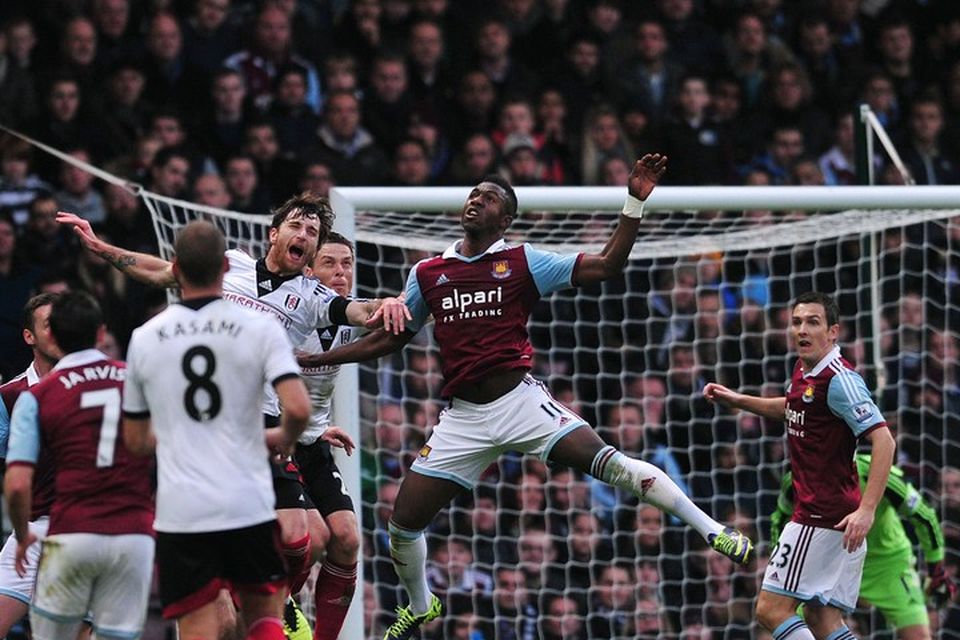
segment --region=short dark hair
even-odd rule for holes
[[[198,287],[205,287],[215,284],[222,271],[224,253],[226,249],[224,237],[220,230],[208,221],[197,220],[188,224],[179,232],[175,244],[176,263],[179,271],[188,284]]]
[[[508,204],[506,213],[512,217],[516,217],[518,208],[518,200],[515,191],[509,181],[502,176],[495,174],[490,174],[483,177],[481,182],[489,182],[497,185],[501,187],[506,191],[508,198]]]
[[[210,81],[211,87],[219,80],[226,77],[236,76],[236,77],[240,78],[245,87],[246,84],[243,75],[235,69],[227,67],[220,67],[212,74]]]
[[[22,315],[22,328],[29,331],[34,332],[36,319],[35,312],[40,308],[44,306],[51,305],[59,296],[58,294],[48,293],[42,293],[33,296],[29,299],[24,307]]]
[[[425,158],[429,163],[431,154],[428,146],[422,139],[410,136],[402,138],[395,147],[393,156],[394,162],[396,162],[400,147],[407,145],[413,145],[418,147],[423,153]]]
[[[153,168],[160,168],[164,167],[174,158],[180,158],[189,165],[190,163],[190,158],[186,150],[176,146],[162,148],[155,154],[152,165]]]
[[[291,197],[272,212],[271,228],[279,228],[288,217],[300,217],[317,218],[320,224],[320,230],[318,246],[326,241],[330,234],[335,216],[328,198],[317,195],[309,191],[305,191],[297,195]]]
[[[32,215],[35,209],[39,204],[53,202],[56,208],[58,204],[56,197],[51,193],[47,191],[40,191],[30,203],[28,208],[31,215]]]
[[[824,308],[826,319],[828,326],[839,324],[839,308],[835,300],[830,296],[820,292],[811,291],[799,295],[791,305],[791,310],[800,304],[820,304]]]
[[[353,242],[341,234],[335,231],[330,231],[327,237],[322,244],[340,244],[350,248],[351,255],[355,255],[355,250]]]
[[[294,74],[300,76],[304,83],[308,84],[309,80],[307,70],[303,67],[297,64],[287,63],[282,66],[277,72],[273,84],[273,89],[277,90],[285,77],[291,74]]]
[[[103,315],[100,307],[96,300],[88,293],[81,291],[71,291],[60,296],[53,302],[50,317],[50,326],[52,334],[61,350],[65,353],[71,353],[95,347],[99,328],[103,325]]]

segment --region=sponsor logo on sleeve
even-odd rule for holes
[[[858,423],[864,423],[873,417],[874,413],[872,403],[868,402],[864,402],[854,406],[853,411],[855,418]]]
[[[429,456],[432,450],[432,447],[428,445],[424,445],[419,452],[419,456],[418,456],[420,460],[426,460]]]

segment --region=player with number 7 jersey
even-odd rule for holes
[[[39,640],[75,637],[89,610],[97,637],[139,637],[145,618],[154,558],[152,463],[134,456],[126,446],[120,430],[122,390],[126,372],[124,362],[112,360],[93,347],[104,330],[101,311],[95,300],[84,292],[70,292],[53,301],[50,317],[51,333],[64,354],[49,375],[19,396],[12,414],[5,493],[18,543],[15,569],[23,576],[28,546],[36,539],[28,527],[34,469],[42,448],[52,459],[56,495],[50,513],[50,524],[40,561],[31,612],[32,635]]]

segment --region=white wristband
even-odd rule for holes
[[[637,219],[641,219],[644,211],[645,202],[629,194],[628,194],[626,198],[622,212],[624,216]]]

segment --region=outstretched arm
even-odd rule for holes
[[[178,286],[171,263],[156,256],[142,253],[128,251],[105,242],[96,236],[87,220],[66,212],[58,212],[56,220],[61,224],[72,225],[75,233],[86,248],[105,260],[112,266],[138,281],[157,287],[173,288]]]
[[[636,162],[631,172],[628,183],[628,198],[616,228],[600,254],[584,254],[579,263],[574,274],[573,284],[577,286],[603,281],[622,273],[637,235],[642,214],[642,205],[649,196],[666,169],[667,157],[660,154],[646,154]]]
[[[404,303],[403,293],[396,297],[390,297],[381,299],[363,300],[351,300],[347,306],[345,313],[350,324],[354,326],[363,326],[369,329],[381,327],[385,330],[398,335],[404,332],[406,322],[412,318],[410,312]]]
[[[324,353],[314,354],[299,353],[297,360],[301,367],[316,367],[372,360],[399,350],[409,342],[416,334],[407,330],[397,335],[383,329],[379,329],[356,341]]]
[[[785,396],[773,397],[764,397],[752,396],[735,392],[724,386],[717,383],[708,383],[703,390],[704,397],[709,401],[733,408],[744,410],[769,419],[784,420],[786,401]]]

